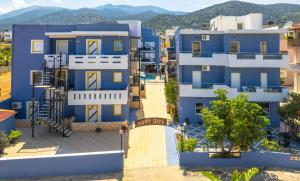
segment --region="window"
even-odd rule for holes
[[[230,44],[230,53],[239,53],[240,51],[240,43],[237,41],[231,41]]]
[[[114,72],[114,76],[113,81],[116,83],[121,83],[122,81],[122,72]]]
[[[121,116],[122,114],[122,105],[114,105],[114,116]]]
[[[200,56],[201,52],[201,42],[199,41],[196,41],[192,42],[192,55],[195,56]]]
[[[146,59],[150,59],[150,53],[145,53],[144,58]]]
[[[202,103],[196,103],[195,108],[195,114],[199,115],[203,109],[204,108],[204,104]]]
[[[262,108],[262,111],[265,116],[270,116],[270,104],[268,103],[258,103],[258,106],[259,104]]]
[[[43,83],[43,72],[39,70],[32,70],[30,73],[30,85],[33,85],[34,82],[34,85],[42,85]]]
[[[114,40],[114,51],[122,51],[123,49],[123,45],[122,40]]]
[[[154,50],[155,46],[155,42],[151,42],[150,45],[151,43],[151,48],[153,48]]]
[[[145,42],[144,44],[144,48],[149,49],[151,48],[151,42]]]
[[[31,53],[33,54],[44,53],[44,41],[42,40],[31,40]]]
[[[240,30],[244,29],[243,28],[243,23],[238,23],[237,25],[237,29]]]
[[[260,53],[262,54],[266,54],[267,52],[267,41],[261,41],[260,44]]]
[[[155,53],[150,53],[150,59],[155,59]]]

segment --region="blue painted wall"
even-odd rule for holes
[[[267,73],[268,77],[268,86],[272,87],[275,86],[280,86],[280,69],[278,68],[230,68],[226,67],[225,70],[225,83],[230,86],[231,84],[231,73],[240,73],[241,79],[241,86],[260,86],[261,84],[261,73]]]
[[[210,107],[210,101],[214,100],[214,98],[200,97],[197,98],[193,97],[180,97],[179,100],[179,120],[180,122],[184,122],[187,117],[191,123],[193,123],[197,124],[202,121],[199,115],[195,113],[195,107],[196,103],[203,103],[205,107]],[[269,102],[270,108],[270,115],[268,116],[270,120],[270,126],[274,127],[275,128],[280,126],[280,117],[278,113],[279,105],[279,103],[277,102]]]
[[[75,90],[86,90],[85,86],[86,82],[86,77],[85,75],[87,71],[100,71],[101,73],[101,89],[106,90],[125,90],[128,85],[129,74],[128,70],[121,70],[115,69],[117,70],[75,70]],[[114,72],[122,72],[123,76],[123,81],[120,83],[115,83],[113,82],[113,78]]]
[[[119,122],[128,120],[129,114],[129,109],[128,105],[122,105],[122,115],[118,116],[115,116],[113,113],[114,109],[114,105],[101,105],[101,116],[102,122]],[[86,122],[86,106],[82,106],[84,105],[80,106],[74,106],[74,110],[75,118],[76,118],[75,122]]]
[[[182,52],[192,52],[192,41],[200,41],[202,50],[206,54],[210,54],[214,52],[223,52],[230,53],[230,41],[240,41],[240,52],[245,52],[260,53],[260,41],[267,41],[268,47],[268,53],[280,53],[280,43],[279,45],[280,37],[278,34],[210,34],[210,41],[202,41],[202,34],[195,34],[193,35],[178,35],[179,51]]]
[[[254,167],[263,167],[274,168],[293,169],[300,170],[300,161],[296,160],[290,160],[290,154],[288,153],[264,152],[266,153],[254,152],[241,152],[241,158],[215,158],[209,159],[209,153],[205,152],[192,152],[190,153],[180,153],[180,166],[187,168],[206,167],[222,167],[220,168],[229,167],[241,167],[245,168]]]
[[[12,103],[12,99],[10,98],[2,101],[0,101],[0,109],[11,109],[12,104],[10,103]]]
[[[160,37],[156,35],[155,34],[153,30],[145,28],[142,28],[142,40],[141,40],[143,44],[146,42],[155,42],[155,45],[154,50],[149,51],[145,50],[141,51],[142,56],[145,57],[144,53],[145,54],[147,52],[155,52],[155,58],[154,63],[156,63],[158,67],[159,70],[160,56],[161,56],[160,53]]]
[[[192,50],[192,42],[195,41],[199,41],[201,42],[202,52],[204,52],[206,54],[210,54],[214,52],[224,52],[224,48],[223,44],[224,40],[224,35],[218,34],[216,34],[210,35],[210,40],[208,41],[202,41],[202,34],[196,34],[194,35],[180,35],[181,37],[179,41],[180,45],[180,52],[191,52]]]
[[[2,131],[7,134],[10,132],[8,131],[14,130],[16,127],[16,122],[15,117],[14,115],[4,120],[0,121],[0,131]]]
[[[119,151],[87,153],[75,154],[58,155],[37,157],[21,158],[1,158],[0,161],[1,168],[0,171],[0,179],[20,179],[18,180],[29,179],[35,177],[63,176],[74,175],[82,175],[95,174],[106,173],[123,172],[124,159],[123,161],[124,156],[122,152],[118,150]]]
[[[202,71],[201,75],[203,84],[204,83],[224,83],[224,73],[225,67],[219,66],[211,66],[210,69],[210,71]],[[201,66],[180,66],[181,72],[181,78],[180,80],[181,82],[192,83],[192,71],[201,71]]]
[[[278,34],[225,34],[224,37],[224,49],[226,53],[230,53],[230,41],[239,41],[240,43],[240,52],[250,52],[259,53],[260,51],[260,42],[263,41],[267,41],[268,49],[268,53],[280,53],[280,35]]]

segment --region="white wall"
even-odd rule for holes
[[[237,29],[237,25],[238,23],[242,23],[243,25],[243,29],[262,29],[263,25],[263,15],[260,13],[253,13],[243,16],[219,16],[215,18],[210,21],[211,30],[216,31],[236,30]]]

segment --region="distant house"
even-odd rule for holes
[[[7,31],[9,30],[1,32],[0,33],[0,40],[2,41],[6,41],[7,42],[12,41],[12,31]]]
[[[286,31],[278,29],[262,29],[262,18],[261,14],[252,14],[240,17],[235,17],[219,16],[211,21],[212,30],[180,29],[176,34],[177,60],[177,78],[179,86],[179,100],[178,105],[180,123],[188,119],[192,122],[197,123],[202,121],[199,114],[203,108],[210,106],[210,101],[215,99],[214,91],[220,88],[227,90],[229,98],[233,98],[241,93],[248,94],[250,102],[255,102],[261,105],[265,114],[270,118],[272,127],[279,127],[280,123],[280,117],[278,113],[279,104],[288,94],[288,88],[281,87],[280,78],[280,69],[288,66],[289,56],[280,52],[280,36]]]
[[[159,72],[160,70],[160,36],[156,35],[155,34],[151,29],[142,28],[142,45],[140,53],[141,55],[141,62],[142,66],[141,67],[142,71],[146,73],[147,74],[155,74]]]
[[[218,16],[210,20],[210,28],[212,31],[216,31],[235,30],[241,30],[245,29],[249,30],[262,29],[263,27],[263,14],[261,13],[253,13],[243,16]]]

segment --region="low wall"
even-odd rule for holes
[[[180,153],[180,166],[188,168],[199,167],[274,167],[283,168],[296,169],[300,169],[300,161],[294,160],[290,160],[290,154],[286,153],[266,152],[267,153],[251,152],[242,152],[240,158],[209,158],[208,153],[206,152],[193,152],[189,153]]]
[[[76,175],[93,174],[114,172],[118,172],[123,170],[123,154],[119,151],[111,151],[109,152],[96,152],[90,153],[70,154],[54,155],[50,156],[28,157],[8,158],[4,158],[0,159],[0,179],[23,179],[35,177],[59,176]]]
[[[6,134],[9,133],[10,130],[14,130],[16,127],[16,122],[14,114],[13,116],[11,116],[5,119],[1,120],[1,117],[0,120],[0,131],[2,131],[6,133]]]
[[[5,99],[7,100],[0,101],[0,109],[11,109],[11,105],[12,101],[11,99]]]

